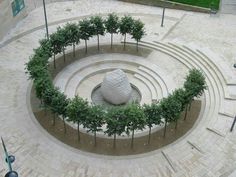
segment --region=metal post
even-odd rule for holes
[[[46,13],[45,0],[43,0],[44,14],[45,19],[46,33],[47,39],[49,39],[48,28],[47,17]]]
[[[163,7],[162,19],[161,23],[161,27],[163,27],[164,21],[165,9],[165,7]]]
[[[6,148],[3,138],[1,136],[1,139],[4,151],[6,157],[5,159],[8,165],[9,170],[5,175],[4,177],[18,177],[18,173],[17,172],[12,170],[12,168],[11,164],[15,161],[15,157],[13,155],[9,155]]]
[[[236,115],[234,119],[234,120],[230,129],[230,132],[232,132],[236,122]]]
[[[10,162],[8,153],[4,142],[1,136],[1,139],[3,147],[5,153],[6,159],[8,165],[9,171],[12,171],[11,162]]]

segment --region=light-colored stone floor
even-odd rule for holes
[[[173,10],[166,10],[165,27],[160,27],[162,9],[158,8],[131,4],[110,0],[82,0],[78,1],[54,3],[47,5],[50,26],[49,31],[54,31],[57,25],[67,21],[80,19],[91,14],[104,14],[114,11],[121,14],[130,14],[142,19],[147,25],[147,35],[143,40],[148,41],[160,41],[165,44],[169,42],[187,46],[195,51],[199,50],[204,52],[213,63],[201,65],[209,74],[209,83],[213,83],[205,94],[207,115],[199,121],[189,133],[174,143],[162,149],[149,153],[135,156],[117,157],[90,154],[68,147],[51,136],[39,126],[33,116],[29,106],[28,93],[30,82],[25,74],[24,65],[28,60],[29,56],[33,53],[32,49],[38,47],[38,40],[46,36],[43,27],[44,21],[42,8],[35,9],[1,42],[0,55],[0,134],[5,140],[9,152],[16,156],[16,161],[12,166],[21,176],[44,177],[145,177],[168,176],[185,177],[208,177],[229,176],[236,169],[236,130],[230,134],[229,129],[233,120],[232,116],[236,115],[236,100],[232,100],[224,96],[224,88],[229,90],[229,97],[236,94],[236,88],[235,83],[228,85],[226,83],[236,78],[236,71],[231,65],[236,62],[236,26],[235,15],[220,14],[216,16],[212,15]],[[162,54],[157,51],[155,55],[150,56],[150,60],[161,62]],[[0,175],[3,176],[6,172],[7,165],[3,163],[0,167]],[[176,68],[176,75],[182,75],[187,71]],[[221,74],[227,78],[225,83],[219,78]],[[1,147],[1,162],[4,162],[3,151]],[[167,65],[167,61],[160,63],[160,66]],[[223,69],[215,71],[215,67],[223,67]],[[121,37],[117,37],[116,41],[120,41]],[[109,40],[108,35],[103,40]],[[195,65],[200,65],[198,61]],[[182,61],[180,57],[178,61]]]

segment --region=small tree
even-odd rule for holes
[[[89,112],[89,106],[88,101],[81,98],[76,95],[70,102],[67,106],[66,108],[68,117],[68,120],[73,122],[76,123],[77,123],[77,129],[78,137],[78,141],[80,141],[80,131],[79,126],[85,122]]]
[[[54,88],[51,82],[49,82],[51,83],[44,86],[41,85],[42,89],[42,94],[41,92],[44,106],[45,112],[46,114],[46,110],[49,106],[49,108],[51,107],[52,99],[54,92]],[[37,88],[36,89],[37,91]]]
[[[52,56],[53,48],[53,47],[50,40],[48,39],[43,39],[39,41],[40,45],[40,48],[39,46],[38,50],[42,50],[42,52],[40,52],[41,57],[45,58],[45,60],[46,60]],[[36,49],[35,52],[36,53],[37,53]]]
[[[85,40],[86,52],[87,54],[87,39],[88,41],[91,36],[92,38],[93,32],[91,28],[90,21],[86,19],[85,19],[81,21],[79,21],[79,25],[80,37],[81,39]]]
[[[97,35],[98,49],[98,50],[100,49],[99,46],[99,35],[104,35],[105,29],[102,17],[98,16],[93,16],[90,18],[90,22],[91,28],[94,34]]]
[[[137,130],[142,130],[144,127],[146,123],[145,117],[144,113],[142,109],[138,104],[133,103],[126,106],[124,112],[126,116],[126,122],[127,120],[126,128],[126,132],[128,136],[130,134],[130,130],[132,132],[131,147],[132,148],[133,148],[134,136],[134,131]]]
[[[27,73],[29,74],[29,78],[32,79],[39,79],[47,76],[48,73],[47,68],[47,62],[46,62],[42,60],[38,60],[39,56],[35,55],[26,65]]]
[[[57,35],[60,48],[61,46],[61,50],[63,53],[63,58],[65,63],[66,56],[65,58],[65,54],[66,46],[68,46],[70,43],[69,44],[70,40],[68,34],[67,36],[67,32],[66,30],[68,29],[59,27],[57,29]]]
[[[172,94],[167,97],[168,98],[164,98],[160,101],[161,115],[164,119],[165,117],[165,125],[163,137],[164,136],[165,138],[167,126],[167,123],[169,123],[174,121],[180,116],[181,112],[182,105]]]
[[[174,98],[176,103],[177,101],[180,105],[181,103],[181,108],[180,112],[183,112],[184,110],[187,106],[189,99],[187,97],[186,93],[184,89],[180,88],[181,89],[177,89],[172,93],[173,97],[173,100]],[[179,116],[180,117],[175,117],[175,124],[176,122],[175,126],[175,129],[177,129],[178,119],[181,117]]]
[[[125,50],[126,40],[126,35],[127,33],[131,33],[133,25],[134,20],[133,19],[131,16],[124,16],[123,18],[122,16],[119,27],[119,31],[123,36],[124,34],[124,48]]]
[[[59,36],[57,32],[53,33],[50,35],[50,40],[52,47],[53,56],[54,62],[54,68],[56,68],[55,57],[57,54],[62,52],[62,48],[61,43],[60,34]]]
[[[106,31],[110,33],[111,35],[111,49],[113,45],[113,34],[114,34],[118,33],[119,25],[119,18],[116,14],[112,13],[110,14],[108,14],[108,18],[105,21],[105,23]]]
[[[187,90],[193,91],[192,92],[194,97],[198,97],[202,95],[205,89],[207,88],[206,85],[205,77],[201,71],[197,69],[193,69],[191,70],[190,70],[188,75],[184,84],[184,88]]]
[[[36,92],[36,96],[41,100],[41,104],[43,101],[43,96],[45,89],[45,88],[50,87],[50,88],[54,87],[52,85],[52,83],[49,77],[47,76],[43,77],[40,77],[34,80],[34,87]],[[43,76],[43,73],[42,74]]]
[[[204,91],[207,87],[206,84],[205,77],[201,71],[197,69],[193,69],[189,71],[189,74],[188,74],[184,83],[184,87],[188,98],[189,98],[189,109],[190,109],[192,101],[194,100],[194,97],[198,97],[202,95]]]
[[[67,115],[66,108],[69,102],[69,101],[63,93],[62,93],[57,89],[56,88],[53,95],[52,95],[51,108],[51,109],[54,114],[53,125],[55,125],[55,115],[58,114],[56,115],[61,115],[63,119],[64,129],[65,134],[66,132],[66,130],[65,119]]]
[[[149,127],[149,133],[148,140],[148,144],[150,144],[151,130],[154,124],[155,125],[160,125],[162,123],[161,116],[161,111],[160,106],[154,103],[150,104],[152,105],[144,104],[143,108],[146,119],[147,126]]]
[[[138,52],[138,43],[144,35],[145,33],[144,27],[144,23],[143,23],[139,20],[134,20],[131,32],[132,38],[136,40],[136,48]]]
[[[102,130],[101,128],[104,122],[104,112],[101,106],[97,106],[98,105],[94,106],[91,106],[89,109],[88,116],[84,124],[84,125],[88,130],[88,132],[90,132],[94,133],[94,145],[95,147],[97,143],[96,138],[96,134],[97,132]]]
[[[75,45],[77,45],[80,41],[80,34],[78,25],[75,23],[67,23],[65,27],[66,35],[68,39],[68,45],[72,45],[73,47],[73,55],[75,58]]]
[[[125,132],[126,125],[126,121],[125,117],[126,117],[124,112],[124,108],[122,107],[114,107],[110,109],[109,109],[106,115],[106,122],[107,124],[105,133],[109,135],[107,136],[114,136],[113,145],[114,149],[116,146],[116,135],[120,135],[124,132]]]

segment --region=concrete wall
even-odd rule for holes
[[[15,27],[15,25],[27,15],[27,13],[26,8],[22,9],[21,13],[20,11],[14,18],[13,16],[11,4],[12,1],[10,0],[0,0],[0,42],[4,37],[8,32],[9,32],[11,28]]]

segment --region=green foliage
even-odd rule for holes
[[[170,94],[167,98],[164,98],[160,101],[161,115],[164,119],[165,117],[165,121],[166,123],[176,121],[176,119],[178,119],[182,111],[182,103],[177,98],[174,94]]]
[[[220,0],[196,0],[198,1],[194,0],[169,0],[171,1],[178,2],[180,3],[192,5],[202,7],[209,8],[213,8],[218,10],[219,8],[219,6]]]
[[[119,25],[119,17],[114,13],[110,13],[109,15],[108,13],[108,18],[106,19],[104,23],[106,28],[106,30],[107,32],[112,34],[117,33],[118,33]]]
[[[80,33],[78,25],[75,23],[67,23],[64,28],[65,28],[65,31],[66,35],[65,33],[67,40],[67,44],[69,45],[78,44],[80,41]]]
[[[35,50],[36,55],[38,55],[40,57],[45,58],[43,59],[48,60],[46,59],[52,56],[52,47],[53,47],[50,40],[48,39],[43,39],[39,41],[40,45],[40,46],[39,48]]]
[[[45,76],[46,77],[41,77],[37,79],[34,80],[34,87],[36,92],[36,96],[40,99],[44,99],[44,95],[46,91],[49,91],[47,90],[53,88],[52,83],[49,77]]]
[[[26,69],[30,79],[37,79],[47,77],[48,73],[47,68],[47,62],[46,62],[40,58],[41,57],[35,56],[34,57],[30,59],[30,60],[26,65],[25,69]],[[36,57],[37,57],[39,58],[37,59]]]
[[[190,5],[197,6],[207,8],[212,8],[217,10],[219,9],[220,1],[221,0],[171,0],[169,1],[176,2]],[[138,3],[143,5],[147,5],[158,6],[158,7],[163,6],[163,1],[159,0],[122,0],[122,1],[134,3]]]
[[[45,105],[50,107],[52,105],[51,102],[52,104],[52,99],[55,91],[54,86],[53,88],[52,83],[49,83],[51,84],[45,86],[44,88],[42,87],[44,90],[40,93],[42,93],[42,98]],[[43,86],[42,84],[41,86]]]
[[[62,93],[58,90],[56,90],[53,95],[51,104],[51,108],[52,112],[57,113],[57,114],[63,116],[61,117],[65,117],[67,116],[67,112],[66,109],[69,102],[69,99]]]
[[[144,27],[144,23],[143,23],[139,20],[134,20],[133,22],[132,29],[130,33],[131,34],[133,39],[135,39],[138,43],[144,35],[145,33]]]
[[[189,97],[193,99],[194,97],[198,97],[201,96],[206,88],[206,84],[205,77],[201,71],[197,69],[192,69],[191,71],[190,69],[188,76],[186,77],[186,81],[184,83],[184,87]]]
[[[106,119],[107,127],[106,125],[107,130],[104,132],[109,136],[111,136],[115,134],[120,135],[124,132],[125,132],[126,124],[126,116],[124,111],[124,107],[113,107],[109,109],[106,115]]]
[[[144,128],[146,121],[144,113],[141,106],[137,104],[133,103],[132,104],[128,104],[124,109],[125,118],[127,122],[126,127],[126,132],[128,136],[130,133],[130,131],[138,130],[142,130]]]
[[[98,16],[92,16],[90,19],[90,24],[93,36],[94,35],[104,35],[105,30],[104,23],[102,17]]]
[[[126,33],[131,33],[132,31],[134,21],[132,17],[130,16],[124,16],[123,18],[122,16],[119,27],[119,32],[123,35],[128,34]]]
[[[84,123],[84,125],[88,130],[88,132],[97,132],[102,130],[101,128],[104,122],[104,111],[102,107],[100,106],[91,106],[89,109],[87,118],[86,119]]]
[[[177,89],[172,93],[173,97],[181,103],[181,113],[189,103],[189,101],[190,101],[186,91],[182,88],[178,88],[180,89]]]
[[[149,127],[153,127],[153,125],[160,125],[162,123],[161,116],[161,109],[159,105],[154,103],[150,104],[152,105],[144,104],[143,107],[144,114],[146,118],[146,122],[148,126]]]
[[[80,38],[84,40],[89,40],[90,36],[91,38],[93,34],[93,30],[91,29],[91,25],[89,20],[85,19],[81,21],[79,21],[79,26]]]
[[[76,123],[82,124],[86,119],[88,115],[89,109],[89,105],[87,101],[77,96],[75,96],[69,103],[67,106],[66,111],[67,109],[68,120],[73,122]]]
[[[123,36],[124,34],[124,48],[125,50],[126,40],[126,34],[128,33],[130,34],[132,32],[133,24],[134,21],[132,17],[130,16],[124,16],[123,18],[122,16],[120,23],[119,31]]]
[[[60,33],[59,35],[56,31],[54,34],[53,32],[50,36],[50,39],[52,47],[52,51],[54,55],[55,55],[62,52],[61,38]]]

